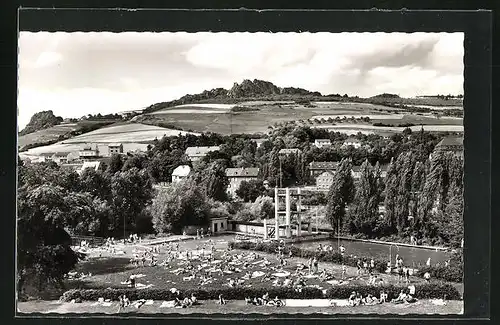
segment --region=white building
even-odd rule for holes
[[[172,174],[172,183],[177,183],[186,178],[189,174],[191,170],[190,166],[186,165],[181,165],[174,169],[173,173]]]
[[[329,190],[333,182],[334,174],[333,172],[329,171],[325,171],[316,177],[316,186],[317,190]]]
[[[362,145],[361,141],[357,139],[353,138],[347,138],[341,146],[345,148],[351,146],[357,149],[361,147]]]
[[[330,139],[316,139],[314,143],[314,145],[318,148],[326,147],[327,146],[331,146],[332,144]]]
[[[80,174],[82,174],[84,170],[90,168],[96,170],[94,171],[102,170],[103,165],[102,164],[100,161],[85,161],[79,171],[76,171]]]

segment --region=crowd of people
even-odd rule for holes
[[[303,262],[297,263],[295,268],[291,265],[293,256],[291,248],[287,250],[284,240],[279,242],[275,257],[271,258],[259,255],[257,252],[233,253],[230,248],[216,249],[216,242],[210,238],[200,241],[195,248],[180,249],[179,242],[167,242],[155,246],[138,245],[141,240],[135,235],[130,235],[127,241],[135,245],[130,263],[137,267],[161,267],[176,275],[182,275],[182,281],[192,283],[194,287],[203,287],[215,282],[219,284],[221,279],[225,278],[227,282],[221,285],[233,288],[242,287],[250,287],[258,281],[268,283],[275,287],[283,287],[292,288],[298,292],[309,286],[316,286],[309,281],[339,285],[355,280],[367,281],[367,285],[380,286],[385,284],[383,273],[377,272],[374,259],[362,258],[357,259],[356,270],[348,272],[348,267],[342,263],[339,274],[322,266],[318,258],[314,256]],[[413,291],[402,290],[399,296],[389,301],[387,293],[382,290],[379,297],[375,297],[370,294],[364,296],[354,291],[348,299],[349,306],[368,305],[390,302],[395,304],[416,302]],[[388,261],[386,273],[397,272],[398,282],[406,281],[409,285],[411,272],[405,265],[401,256],[397,255],[394,264]],[[277,297],[270,299],[267,293],[261,297],[245,297],[245,303],[260,306],[266,305],[283,306],[285,302]],[[177,297],[174,303],[175,307],[185,308],[198,304],[197,298],[193,295],[182,299]],[[123,283],[132,288],[137,288],[136,276],[132,275]],[[103,246],[109,250],[115,249],[116,241],[112,238],[108,238]],[[125,309],[131,302],[123,295],[120,299],[120,306]],[[333,251],[333,246],[320,244],[317,251]],[[228,302],[220,295],[217,303],[222,305]],[[200,239],[207,235],[200,229],[196,235]],[[345,254],[346,250],[344,246],[339,246],[339,253]],[[426,273],[424,277],[427,282],[430,278],[430,274]]]

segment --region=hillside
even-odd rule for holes
[[[46,129],[59,124],[63,121],[62,117],[54,115],[52,109],[47,111],[43,111],[35,113],[31,118],[30,121],[23,130],[19,132],[19,135],[24,135],[35,132],[41,130]]]
[[[282,88],[276,86],[271,82],[254,79],[253,81],[247,79],[239,84],[235,82],[231,89],[218,88],[204,91],[198,94],[188,94],[176,100],[154,104],[148,107],[144,111],[145,114],[152,113],[159,110],[171,107],[195,103],[202,103],[207,101],[221,103],[236,103],[242,99],[259,99],[273,97],[272,100],[278,100],[291,99],[290,96],[314,96],[321,97],[322,95],[318,92],[313,92],[300,88],[288,87]]]

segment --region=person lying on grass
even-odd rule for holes
[[[374,305],[379,303],[379,300],[375,297],[374,297],[370,294],[368,294],[364,299],[363,297],[362,304],[367,305]]]

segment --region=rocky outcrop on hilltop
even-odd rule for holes
[[[228,91],[227,96],[231,98],[242,98],[255,97],[277,95],[308,95],[321,96],[320,92],[311,92],[307,90],[300,88],[288,87],[284,88],[278,87],[271,82],[255,79],[253,81],[246,79],[241,84],[235,83],[232,88]]]
[[[54,115],[52,109],[47,111],[43,111],[36,113],[31,117],[30,121],[23,130],[19,132],[19,135],[24,135],[38,131],[44,129],[46,129],[59,124],[63,121],[62,117]]]

